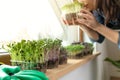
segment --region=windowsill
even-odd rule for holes
[[[0,53],[9,53],[7,51],[1,48],[0,49]]]
[[[2,62],[4,64],[11,65],[10,61],[10,57],[9,53],[5,52],[0,52],[0,62]]]
[[[83,65],[95,58],[99,55],[100,55],[100,52],[97,52],[92,55],[89,55],[81,59],[76,59],[78,60],[74,59],[68,59],[68,60],[67,64],[61,65],[58,66],[60,67],[53,69],[48,69],[46,73],[46,74],[49,78],[51,80],[57,80],[61,77],[76,69],[77,68],[78,68]]]

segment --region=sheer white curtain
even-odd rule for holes
[[[64,36],[65,34],[64,38],[65,36],[64,40],[65,40],[69,43],[76,42],[74,41],[79,41],[79,26],[68,26],[64,25],[63,21],[61,19],[61,7],[66,4],[70,3],[74,0],[49,0],[50,4],[51,2],[52,7],[54,10],[58,18],[61,23],[64,30]]]
[[[63,28],[62,28],[60,23],[55,14],[51,6],[48,1],[49,0],[0,0],[0,42],[15,40],[28,39],[38,39],[40,37],[48,37],[57,38],[55,37],[61,38],[64,32],[63,33]]]

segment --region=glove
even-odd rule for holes
[[[26,79],[31,80],[49,80],[46,75],[42,72],[35,70],[21,70],[20,72],[20,67],[18,66],[13,66],[5,65],[1,65],[0,68],[0,74],[3,74],[1,75],[0,76],[0,80],[28,80]]]

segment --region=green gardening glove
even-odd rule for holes
[[[0,80],[10,80],[11,79],[10,75],[12,75],[20,71],[20,67],[19,66],[15,66],[5,65],[1,65],[0,68]]]
[[[23,70],[19,72],[14,75],[13,76],[18,78],[22,80],[28,80],[26,79],[33,80],[49,80],[47,76],[42,72],[35,70]]]
[[[1,65],[0,68],[0,80],[28,80],[26,79],[31,80],[49,80],[46,75],[42,72],[35,70],[21,70],[20,72],[20,67],[18,66],[13,66],[5,65]]]
[[[19,66],[15,66],[5,65],[1,65],[0,68],[2,70],[6,73],[9,74],[14,74],[20,71],[21,70]]]

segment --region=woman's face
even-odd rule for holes
[[[87,9],[91,11],[91,10],[95,10],[96,8],[96,0],[78,0],[79,2],[83,2],[84,3],[84,7]]]

